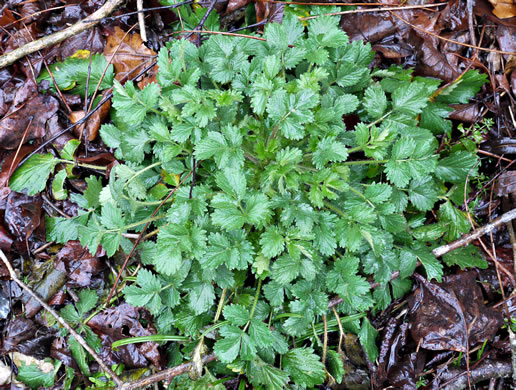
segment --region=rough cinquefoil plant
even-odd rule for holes
[[[85,211],[68,221],[57,217],[48,221],[48,239],[60,242],[77,238],[94,253],[101,244],[110,256],[121,247],[127,253],[132,245],[121,233],[139,230],[150,220],[159,233],[138,246],[143,265],[135,281],[123,290],[129,304],[146,307],[155,317],[158,332],[186,336],[190,339],[177,353],[187,354],[202,343],[234,371],[245,373],[250,383],[278,389],[289,383],[308,388],[325,381],[320,340],[322,318],[327,314],[330,330],[335,328],[334,314],[328,309],[329,299],[338,295],[344,301],[335,308],[348,331],[357,333],[370,360],[376,359],[375,330],[365,316],[368,311],[381,309],[410,290],[410,278],[419,260],[428,278],[441,279],[443,265],[430,252],[439,242],[452,240],[469,229],[469,223],[457,206],[463,202],[465,178],[474,176],[478,157],[456,145],[439,151],[437,136],[450,129],[448,103],[466,103],[479,89],[486,78],[472,70],[450,86],[439,89],[440,80],[416,77],[399,67],[371,72],[372,50],[361,42],[350,42],[333,17],[324,16],[310,21],[307,30],[293,18],[267,25],[263,41],[215,34],[199,48],[186,40],[175,40],[158,53],[158,81],[139,90],[131,83],[115,85],[111,124],[102,125],[101,136],[122,163],[113,168],[107,186],[91,176],[85,194],[71,196]],[[444,261],[462,266],[483,265],[467,251],[458,251]],[[325,354],[331,375],[342,378],[342,363],[332,348]],[[151,213],[177,185],[177,189],[153,219]],[[427,211],[438,208],[437,219],[427,219]],[[393,271],[399,271],[399,277],[391,281]],[[369,282],[380,284],[373,291]]]

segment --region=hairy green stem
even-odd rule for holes
[[[370,128],[377,124],[381,122],[385,119],[390,115],[391,115],[393,111],[389,111],[381,117],[376,120],[368,125],[367,124],[367,128]]]
[[[214,319],[214,323],[218,323],[217,322],[219,319],[224,305],[225,297],[227,289],[225,288],[224,288],[221,295],[218,305],[215,317]]]
[[[249,320],[245,326],[243,331],[245,332],[248,329],[250,322],[254,315],[261,290],[262,283],[262,279],[260,277],[258,280],[258,284],[254,300],[253,305],[251,309],[250,316]]]
[[[81,163],[76,161],[62,159],[58,159],[59,162],[67,164],[74,165],[85,168],[100,170],[107,170],[107,167],[105,166],[99,166],[85,163]]]
[[[127,225],[122,229],[114,229],[106,230],[106,233],[116,232],[122,230],[128,230],[146,223],[153,222],[162,219],[166,217],[166,214],[162,214],[164,215],[157,216],[140,221]]]

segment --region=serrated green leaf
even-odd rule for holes
[[[249,312],[246,308],[241,305],[236,304],[232,304],[224,307],[223,313],[226,320],[230,321],[231,324],[237,326],[242,326],[246,324],[249,320]]]
[[[294,348],[285,354],[283,363],[284,365],[284,369],[291,377],[293,381],[301,386],[311,387],[323,383],[325,377],[324,366],[321,362],[319,356],[315,355],[313,349],[309,348]]]
[[[256,386],[259,385],[264,385],[267,389],[274,390],[282,390],[289,380],[288,374],[278,368],[266,363],[258,357],[257,357],[248,363],[249,377],[250,383]]]
[[[346,160],[348,156],[348,152],[346,146],[332,138],[323,138],[318,144],[316,150],[313,155],[313,160],[314,164],[318,169],[322,169],[328,162],[341,162]]]
[[[423,108],[428,104],[428,100],[432,92],[422,82],[413,82],[409,84],[404,84],[397,88],[392,94],[393,110],[408,115],[416,115],[422,112]]]
[[[10,187],[13,191],[22,192],[26,191],[27,194],[31,196],[42,191],[45,187],[49,176],[53,171],[58,161],[49,153],[47,154],[36,154],[29,158],[22,166],[17,169],[11,177],[9,184]]]
[[[385,112],[387,107],[387,99],[385,93],[379,84],[373,84],[365,90],[364,95],[364,99],[363,104],[367,112],[373,120],[380,118]]]
[[[102,184],[101,179],[94,176],[91,176],[85,179],[87,184],[87,188],[84,192],[84,197],[87,202],[87,207],[91,209],[96,208],[99,204],[99,196],[102,189]]]
[[[447,266],[457,265],[463,270],[467,268],[472,268],[474,267],[482,269],[486,269],[488,265],[487,261],[480,257],[478,250],[478,248],[472,245],[468,245],[467,247],[459,248],[452,251],[448,253],[443,256],[443,260]]]
[[[378,332],[371,324],[367,318],[363,318],[361,327],[358,337],[359,335],[360,342],[370,361],[373,362],[375,361],[378,355],[378,349],[375,340],[377,336]]]
[[[476,93],[478,93],[480,89],[487,81],[487,75],[479,73],[477,70],[468,70],[461,78],[445,88],[441,92],[437,97],[437,101],[450,104],[459,103],[468,103],[470,99],[474,97]]]
[[[278,256],[283,252],[284,246],[284,238],[276,227],[271,227],[266,230],[261,236],[260,240],[261,250],[264,255],[268,258],[272,258]]]
[[[343,360],[337,351],[329,350],[328,349],[326,359],[327,357],[326,366],[328,371],[338,384],[341,383],[345,374]]]
[[[451,241],[459,238],[463,233],[468,233],[471,229],[471,225],[465,213],[457,209],[450,201],[447,201],[441,205],[439,209],[439,221],[442,223],[446,230],[445,238],[449,241]]]
[[[99,299],[97,294],[94,290],[86,289],[81,289],[78,293],[79,300],[76,304],[76,307],[80,316],[84,316],[84,315],[95,307]]]
[[[443,273],[443,267],[439,260],[433,255],[428,247],[421,243],[417,243],[417,244],[409,250],[418,258],[425,269],[427,276],[428,280],[435,279],[439,282],[441,282]]]
[[[56,363],[54,369],[48,372],[42,372],[39,367],[35,364],[26,365],[21,361],[21,365],[18,369],[17,379],[33,389],[37,389],[42,386],[45,387],[52,387],[54,384],[56,374],[62,363],[60,362]]]
[[[231,167],[235,168],[243,165],[244,159],[244,155],[241,147],[242,141],[242,137],[237,127],[229,126],[223,129],[222,133],[216,132],[209,132],[207,136],[196,146],[196,157],[202,160],[214,157],[215,160],[219,168]]]
[[[471,153],[464,151],[458,151],[440,160],[436,169],[436,174],[442,181],[453,183],[464,183],[469,175],[473,175],[473,171],[478,163],[478,157]]]

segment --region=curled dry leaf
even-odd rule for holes
[[[5,8],[0,15],[0,27],[4,27],[16,21],[16,19],[13,15],[12,11],[8,8]]]
[[[59,251],[56,257],[57,263],[56,268],[68,275],[69,281],[67,285],[69,287],[87,287],[92,285],[92,277],[98,274],[104,268],[104,264],[96,255],[92,256],[87,249],[84,249],[81,245],[79,241],[68,241],[64,247]]]
[[[6,199],[4,216],[4,222],[10,232],[16,239],[15,243],[16,249],[26,253],[27,246],[31,247],[42,244],[45,239],[44,220],[42,217],[42,202],[40,196],[29,196],[15,192],[10,192]]]
[[[227,15],[236,10],[246,6],[253,1],[251,0],[230,0],[225,11],[226,16]]]
[[[110,308],[97,315],[90,320],[88,324],[101,339],[103,347],[99,355],[106,361],[112,364],[122,362],[129,367],[147,367],[148,364],[147,359],[157,367],[161,366],[160,362],[161,358],[156,343],[149,342],[137,344],[131,344],[119,347],[116,351],[111,349],[111,344],[115,341],[133,336],[146,336],[155,333],[154,329],[144,328],[139,321],[140,315],[137,309],[130,305],[124,303],[114,308]]]
[[[101,125],[103,121],[107,116],[109,112],[111,106],[110,101],[108,101],[102,105],[100,109],[87,119],[85,124],[77,125],[73,130],[75,136],[80,139],[83,139],[85,130],[87,132],[89,141],[93,141],[97,136]],[[85,114],[83,110],[71,112],[69,118],[72,123],[75,123],[83,118]]]
[[[59,105],[56,99],[50,96],[35,95],[36,88],[32,82],[28,80],[23,87],[18,90],[13,103],[6,114],[0,121],[0,147],[4,149],[16,149],[21,143],[25,143],[32,140],[38,140],[44,137],[46,132],[45,127],[48,120],[56,114]]]
[[[498,197],[501,197],[516,193],[516,171],[506,171],[501,174],[496,182],[495,191]]]
[[[102,53],[105,46],[105,40],[99,28],[95,26],[95,28],[82,32],[64,41],[58,49],[59,57],[62,61],[71,56],[79,50],[86,50],[92,53]]]
[[[516,5],[513,0],[489,0],[493,7],[493,14],[497,17],[501,19],[505,19],[510,18],[516,16]]]
[[[449,118],[463,122],[470,123],[474,123],[478,121],[481,115],[481,108],[480,104],[471,103],[469,104],[459,104],[451,105],[452,108],[454,108],[454,111],[450,113]]]
[[[108,36],[106,45],[104,50],[104,54],[108,62],[113,64],[115,69],[116,74],[115,78],[118,80],[126,80],[137,75],[145,66],[151,63],[156,53],[152,50],[146,47],[138,33],[127,34],[123,30],[116,26],[113,34]],[[156,69],[146,74],[151,78],[155,75]],[[147,84],[139,85],[141,89]]]
[[[477,274],[473,270],[460,274],[452,275],[445,278],[442,284],[430,283],[420,275],[414,274],[419,285],[409,301],[410,315],[412,323],[411,330],[412,338],[424,348],[431,350],[450,350],[467,353],[468,347],[472,347],[487,340],[491,340],[503,323],[502,313],[496,309],[485,306],[481,290],[476,281]]]
[[[59,337],[53,340],[50,353],[51,357],[63,362],[66,365],[72,367],[77,367],[75,361],[72,356],[67,344],[65,338]]]

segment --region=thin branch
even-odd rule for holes
[[[213,10],[217,2],[217,0],[212,0],[206,12],[198,24],[194,29],[194,30],[188,33],[185,37],[185,39],[188,39],[194,34],[195,30],[202,30],[205,23],[207,19]]]
[[[474,384],[480,382],[494,378],[499,378],[508,377],[511,373],[511,366],[510,362],[487,360],[475,368],[471,372],[471,379]],[[455,390],[464,389],[468,386],[468,381],[464,370],[452,368],[446,371],[440,376],[441,382],[448,380],[450,381],[443,386],[442,389],[447,390]]]
[[[516,52],[511,52],[481,47],[462,42],[452,39],[446,38],[417,26],[411,23],[407,20],[396,13],[391,11],[390,13],[412,28],[419,31],[449,43],[452,43],[461,46],[467,47],[478,50],[487,52],[491,52],[506,55],[516,55]]]
[[[307,20],[314,19],[321,16],[333,16],[351,14],[355,14],[377,12],[382,12],[402,10],[409,9],[420,9],[424,8],[437,7],[448,4],[447,2],[432,4],[413,5],[392,7],[373,8],[361,9],[350,10],[337,12],[323,14],[304,17],[299,18],[299,20]],[[374,5],[373,3],[368,5]]]
[[[4,55],[0,56],[0,69],[1,69],[12,64],[23,57],[59,43],[67,39],[93,27],[101,20],[113,12],[113,11],[126,0],[107,0],[106,3],[91,15],[91,20],[87,18],[76,23],[68,28],[50,35],[48,35],[18,48]]]
[[[119,387],[124,383],[106,364],[98,355],[74,329],[54,310],[28,287],[25,283],[20,280],[3,251],[0,248],[0,258],[7,268],[12,279],[44,308],[53,315],[56,319],[77,341],[86,351],[90,353],[92,357],[96,360],[99,365],[111,378]]]
[[[436,257],[439,257],[461,247],[465,246],[471,242],[492,231],[499,226],[508,222],[516,218],[516,208],[515,208],[493,220],[492,222],[477,229],[470,233],[463,236],[459,239],[434,249],[432,252]]]
[[[193,362],[188,362],[159,372],[157,373],[141,379],[119,385],[116,390],[129,390],[142,389],[149,385],[165,380],[169,380],[177,376],[187,372],[193,367]],[[216,355],[213,352],[212,354],[206,355],[202,357],[202,363],[206,364],[217,359]]]
[[[138,20],[140,31],[141,38],[143,42],[147,42],[147,37],[145,25],[145,17],[143,11],[143,0],[137,0]]]
[[[510,326],[508,326],[508,331],[509,335],[511,356],[512,369],[512,373],[513,383],[516,383],[516,335],[512,330]],[[512,221],[505,223],[509,234],[510,242],[512,247],[513,253],[513,258],[515,273],[516,277],[516,236],[513,225]],[[510,317],[506,319],[511,323]],[[507,312],[508,310],[506,305]]]

